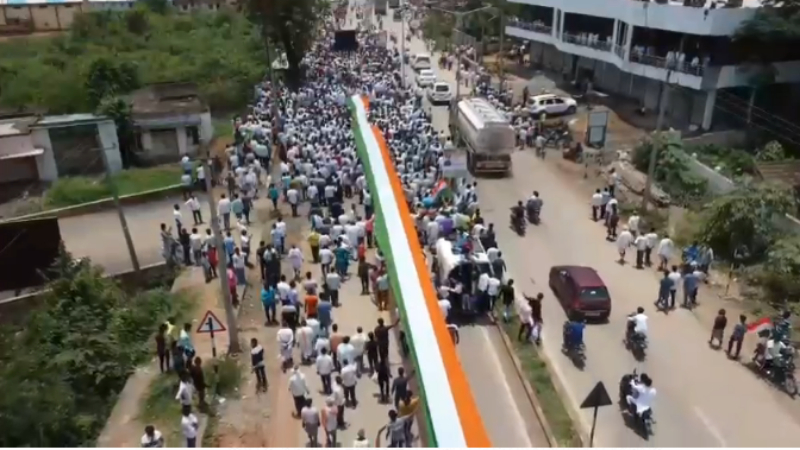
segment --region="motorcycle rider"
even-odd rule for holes
[[[629,342],[635,336],[641,336],[645,341],[647,337],[648,323],[648,318],[644,311],[644,307],[638,307],[636,313],[630,316],[629,315],[627,326],[627,335]]]
[[[538,218],[540,214],[543,202],[539,195],[538,191],[533,191],[532,196],[527,200],[526,205],[526,209],[528,213],[531,218]]]
[[[522,224],[524,220],[525,209],[523,205],[522,201],[518,201],[517,205],[511,208],[512,212],[512,224],[516,230],[517,229],[521,228]]]
[[[652,385],[652,379],[645,373],[643,373],[637,378],[632,379],[630,383],[631,389],[631,394],[626,396],[627,405],[636,413],[637,417],[642,417],[647,413],[651,412],[654,400],[656,396],[656,389]]]
[[[563,344],[566,349],[571,350],[579,348],[583,345],[583,339],[585,324],[583,320],[575,320],[571,319],[565,324],[563,332]]]

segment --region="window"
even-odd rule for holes
[[[586,301],[604,301],[609,299],[609,293],[605,287],[595,287],[591,288],[585,288],[581,289],[580,294],[581,300]]]
[[[558,105],[564,104],[564,100],[559,98],[557,98],[552,101],[556,104],[560,104]]]

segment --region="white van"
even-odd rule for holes
[[[424,53],[420,53],[415,55],[414,55],[411,61],[411,67],[415,70],[431,69],[432,65],[431,62],[431,58],[430,54]]]
[[[445,82],[435,82],[431,88],[430,88],[428,96],[430,101],[432,104],[449,103],[452,99],[452,92],[449,84]]]

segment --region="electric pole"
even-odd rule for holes
[[[662,145],[661,135],[664,123],[670,88],[669,83],[669,79],[672,71],[668,71],[665,80],[661,86],[661,93],[659,103],[659,108],[656,125],[656,129],[651,144],[651,149],[648,170],[648,174],[643,195],[642,204],[642,210],[645,211],[648,209],[650,203],[652,187],[660,145]]]
[[[106,180],[114,202],[128,250],[134,272],[138,279],[140,275],[140,265],[124,212],[121,205],[119,198],[118,190],[115,179],[113,177],[108,157],[106,148],[101,148],[100,150],[106,172]],[[118,150],[117,146],[111,150]]]
[[[228,283],[227,270],[227,255],[225,249],[213,193],[211,167],[209,163],[210,157],[210,149],[206,143],[206,150],[204,153],[203,165],[205,174],[205,184],[210,212],[211,227],[214,235],[214,242],[217,252],[218,259],[217,268],[218,277],[220,284],[226,317],[227,327],[229,338],[229,354],[236,354],[241,353],[236,316],[231,297]]]
[[[505,14],[503,6],[501,4],[500,11],[500,27],[499,68],[499,72],[500,88],[502,91],[504,84],[504,62],[505,56],[504,52],[505,30]]]

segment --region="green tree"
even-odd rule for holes
[[[656,183],[670,196],[672,201],[679,204],[690,204],[706,198],[708,188],[706,180],[694,174],[689,168],[689,155],[684,151],[683,142],[676,134],[666,132],[655,134],[635,148],[632,157],[632,163],[637,170],[643,173],[648,173],[651,151],[656,150],[656,164],[654,176]]]
[[[103,276],[102,272],[88,261],[77,263],[64,252],[55,265],[42,308],[35,312],[22,329],[12,335],[7,328],[0,329],[0,393],[0,447],[72,447],[91,446],[105,422],[117,395],[134,369],[148,354],[150,336],[165,317],[174,313],[171,308],[175,299],[162,290],[133,297],[124,293],[114,281]]]
[[[325,0],[247,0],[246,4],[251,20],[260,28],[263,41],[265,45],[270,42],[280,43],[285,53],[288,66],[286,73],[285,82],[290,89],[296,89],[303,84],[304,74],[300,66],[302,59],[311,47],[318,34],[320,25],[330,12],[330,3]],[[271,54],[273,60],[277,59],[277,55]]]
[[[122,160],[124,167],[130,167],[134,161],[132,159],[134,154],[135,136],[132,116],[132,112],[130,104],[122,98],[114,96],[107,96],[101,102],[98,108],[98,114],[107,116],[113,119],[116,127]]]
[[[758,150],[755,156],[756,160],[762,162],[775,162],[787,160],[787,156],[784,148],[778,141],[769,141],[762,149]]]
[[[137,67],[134,63],[125,61],[118,63],[111,58],[99,57],[92,62],[87,75],[86,85],[92,105],[97,108],[106,97],[128,93],[141,86]]]
[[[783,185],[767,183],[745,183],[729,194],[718,197],[704,207],[697,238],[703,243],[710,246],[721,258],[732,259],[735,251],[742,246],[747,248],[751,260],[756,261],[763,259],[768,249],[781,235],[778,220],[784,215],[794,210],[795,201],[790,191]]]
[[[750,55],[758,55],[759,51],[758,44],[773,44],[779,42],[787,42],[800,40],[800,0],[762,0],[761,5],[750,20],[744,22],[737,31],[735,36],[745,47]]]
[[[170,3],[166,0],[143,0],[143,4],[150,10],[158,14],[165,14],[169,12],[170,8]]]

